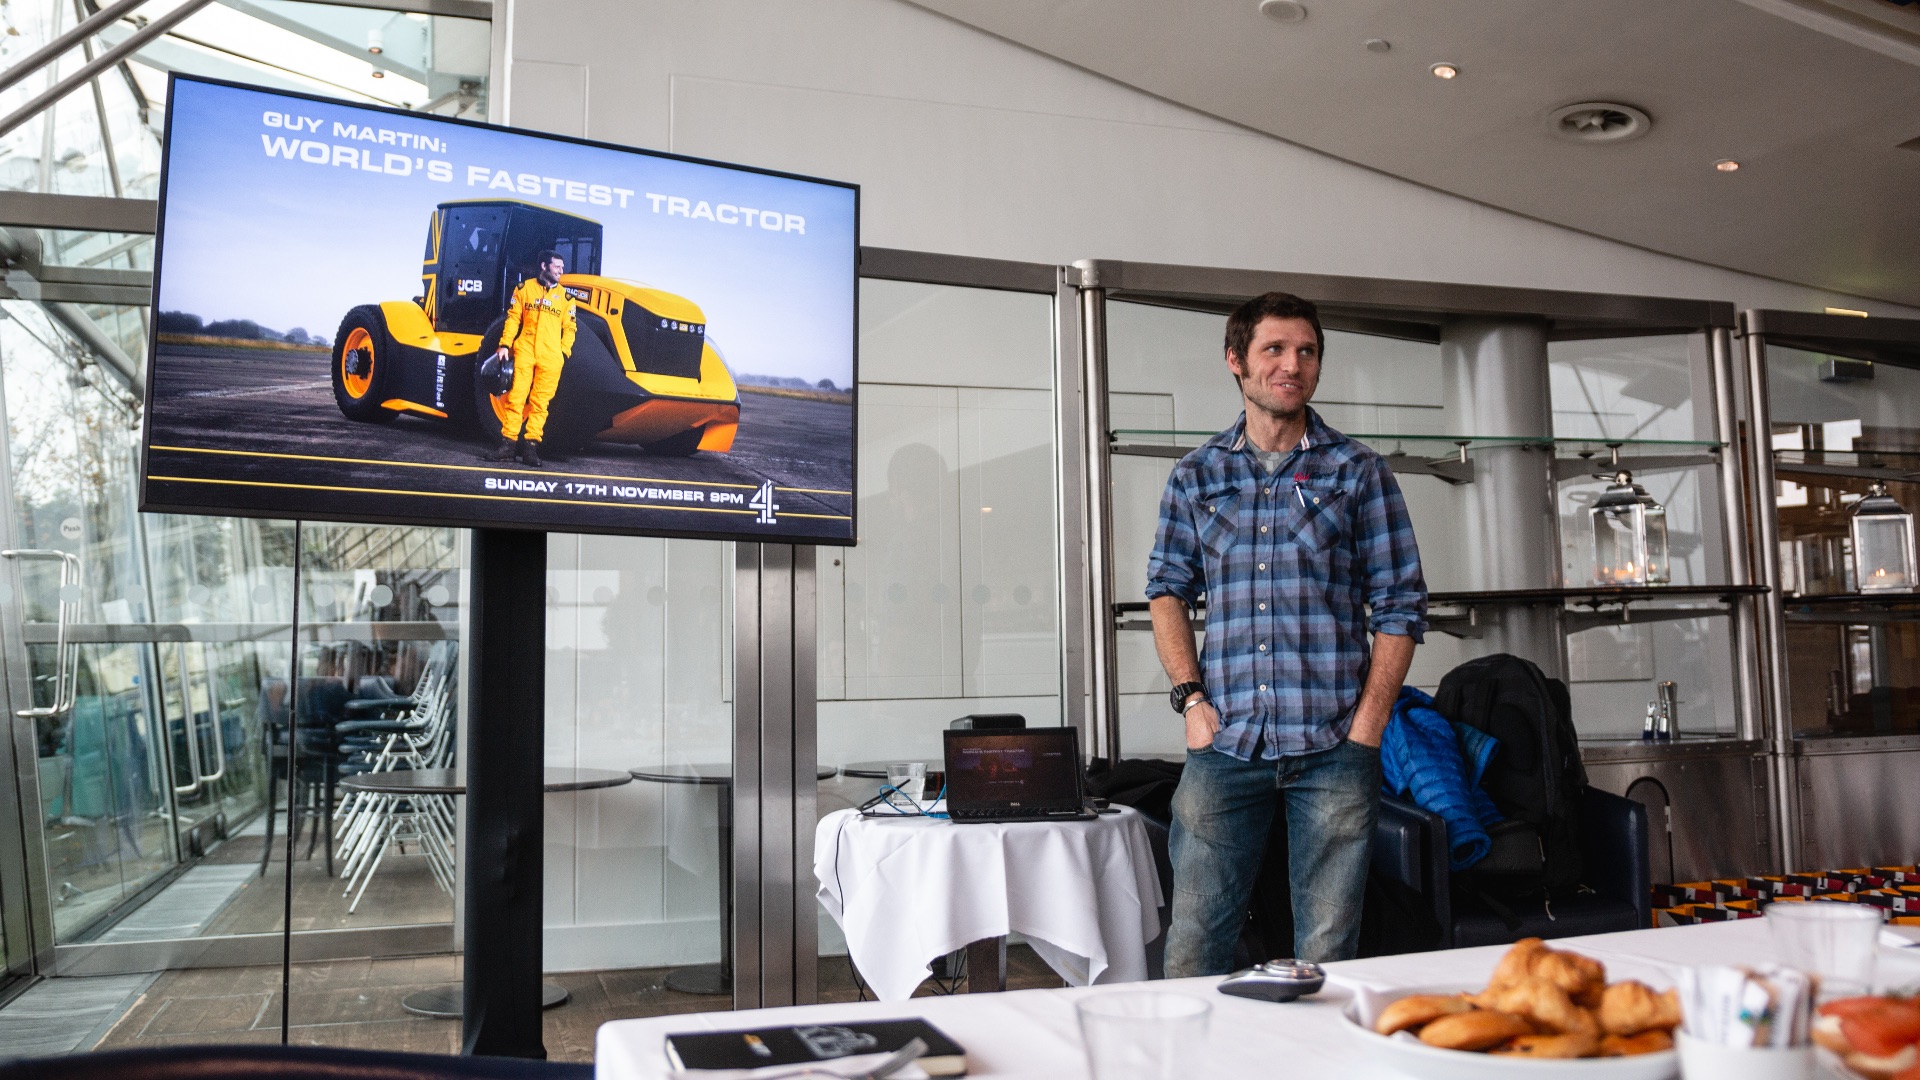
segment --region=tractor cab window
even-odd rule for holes
[[[564,258],[566,274],[598,275],[600,271],[600,227],[592,222],[540,208],[517,208],[506,237],[506,279],[510,290],[537,273],[536,259],[540,251],[550,249]]]
[[[502,256],[509,213],[505,207],[468,207],[455,207],[448,211],[441,244],[440,293],[436,325],[442,331],[481,334],[495,318],[504,313],[512,283],[505,280]]]

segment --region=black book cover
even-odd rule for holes
[[[667,1036],[667,1055],[675,1069],[690,1070],[752,1069],[781,1065],[801,1065],[857,1055],[895,1052],[917,1036],[926,1043],[928,1050],[916,1063],[931,1077],[949,1077],[966,1075],[964,1049],[923,1019],[907,1019],[836,1024],[802,1025],[738,1031],[676,1034]]]

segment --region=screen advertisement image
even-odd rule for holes
[[[175,75],[166,135],[145,419],[142,510],[154,511],[848,544],[854,541],[857,186]]]

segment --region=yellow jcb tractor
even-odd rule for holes
[[[480,363],[496,351],[511,294],[525,278],[535,276],[534,257],[545,248],[560,253],[568,271],[560,280],[576,304],[577,334],[550,408],[545,441],[552,449],[576,449],[593,440],[642,445],[659,454],[730,451],[737,431],[740,399],[732,373],[705,335],[706,319],[699,306],[679,296],[601,275],[602,226],[593,220],[517,200],[472,200],[441,203],[431,214],[423,264],[421,297],[355,307],[345,316],[334,342],[331,377],[334,394],[342,413],[355,421],[386,423],[405,413],[454,423],[485,440],[498,436],[503,403],[476,376]]]

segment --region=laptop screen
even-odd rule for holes
[[[1079,806],[1077,729],[1067,727],[1004,732],[950,731],[946,733],[947,790],[950,803],[956,806],[1027,807]]]

